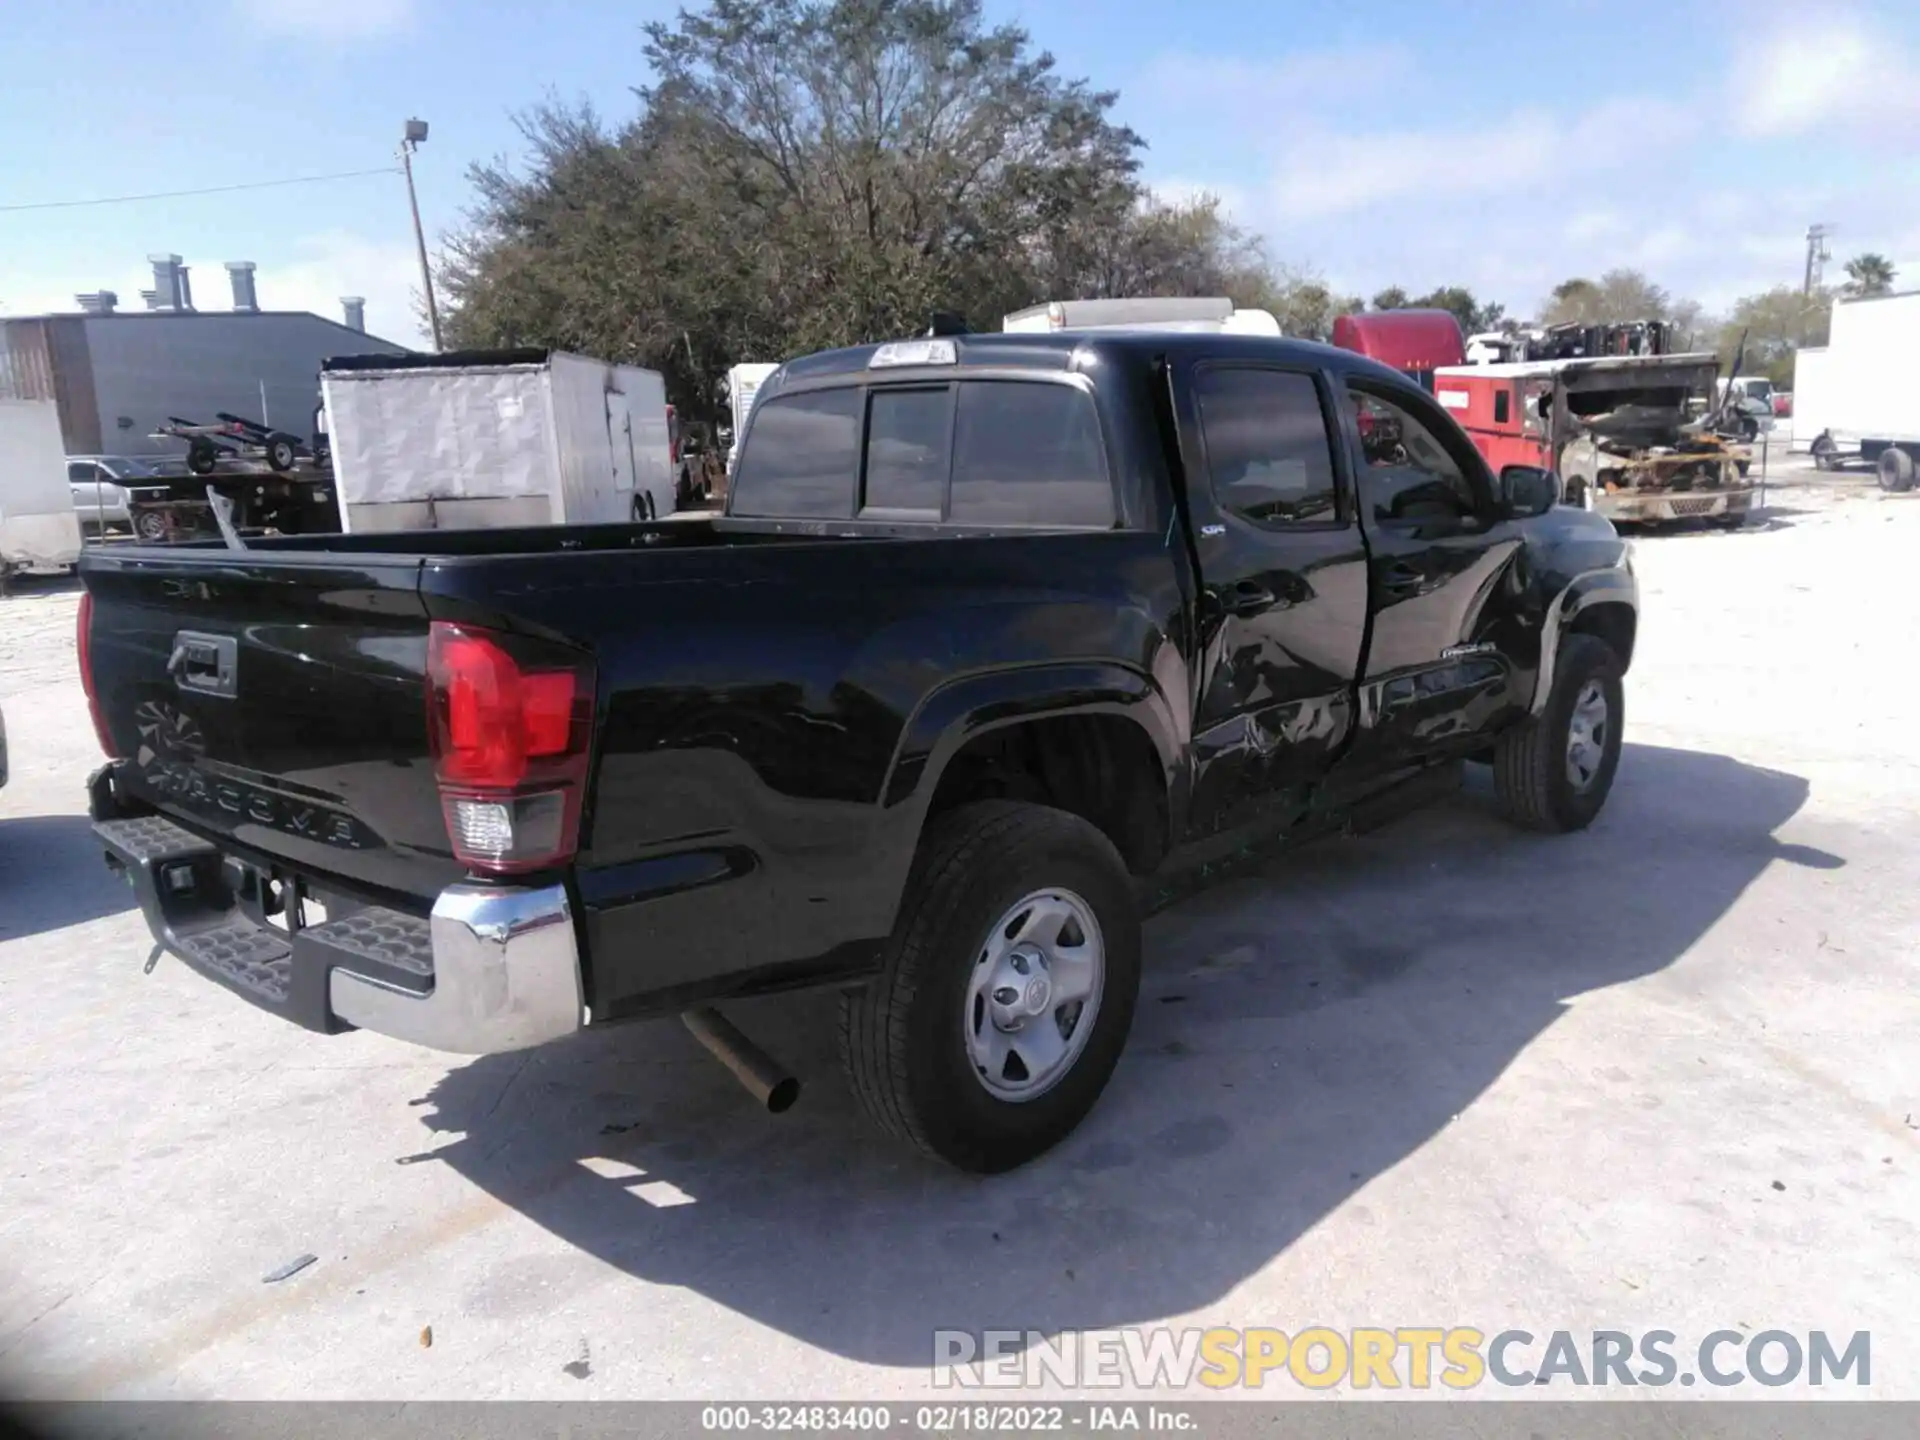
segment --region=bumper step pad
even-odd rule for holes
[[[424,996],[434,988],[429,921],[379,907],[364,908],[312,927],[287,931],[263,921],[256,896],[251,906],[237,893],[227,858],[212,844],[161,815],[96,820],[94,828],[112,864],[125,872],[160,947],[248,1001],[307,1028],[331,1034],[352,1027],[334,1015],[328,1001],[331,970],[338,965],[398,990]]]
[[[232,987],[257,994],[265,1003],[277,1007],[285,1004],[290,992],[292,949],[289,940],[242,917],[231,921],[177,934],[177,943],[185,958],[196,967],[224,978]]]
[[[178,862],[212,858],[217,854],[212,845],[164,817],[155,815],[128,819],[109,820],[96,823],[95,832],[115,858],[128,865],[156,864],[168,861]]]

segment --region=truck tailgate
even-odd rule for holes
[[[429,624],[420,589],[420,560],[409,556],[276,553],[253,560],[234,550],[138,550],[118,555],[91,551],[81,566],[91,607],[88,663],[100,719],[124,765],[115,783],[200,833],[309,875],[349,882],[344,888],[426,900],[464,872],[451,857],[429,751],[425,673]]]

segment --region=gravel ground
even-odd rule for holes
[[[1362,839],[1320,844],[1153,920],[1141,1017],[1112,1089],[1079,1135],[1023,1172],[979,1182],[919,1162],[868,1135],[838,1077],[819,996],[740,1006],[736,1019],[763,1038],[807,1022],[781,1049],[809,1082],[796,1111],[768,1118],[671,1022],[629,1027],[524,1055],[458,1060],[364,1034],[325,1038],[287,1028],[165,960],[147,977],[144,927],[88,842],[81,783],[97,757],[72,663],[72,588],[31,583],[0,608],[0,687],[13,759],[0,811],[0,1363],[14,1389],[45,1396],[438,1398],[893,1397],[925,1393],[935,1328],[1069,1329],[1179,1324],[1671,1329],[1686,1343],[1720,1328],[1872,1332],[1871,1394],[1920,1398],[1920,901],[1920,774],[1913,745],[1912,620],[1890,603],[1920,544],[1920,501],[1883,500],[1860,476],[1820,477],[1778,462],[1769,518],[1737,534],[1686,531],[1639,542],[1644,612],[1620,782],[1595,828],[1564,840],[1519,836],[1488,815],[1484,786]],[[273,1285],[261,1277],[306,1253],[316,1262]]]

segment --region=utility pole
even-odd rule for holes
[[[421,276],[435,352],[443,351],[442,335],[411,165],[411,154],[428,136],[428,123],[417,119],[408,119],[405,124],[400,151],[408,192]]]
[[[1826,223],[1810,225],[1806,235],[1807,244],[1803,288],[1803,296],[1810,297],[1813,289],[1821,282],[1824,263],[1832,257],[1825,241],[1834,228]]]

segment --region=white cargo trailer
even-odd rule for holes
[[[726,380],[729,393],[732,442],[727,458],[728,475],[732,474],[734,459],[738,453],[740,440],[745,432],[748,417],[759,388],[779,367],[775,363],[758,362],[738,364],[728,370]]]
[[[625,522],[668,515],[676,505],[664,383],[657,372],[544,349],[425,355],[340,357],[323,362],[322,391],[343,531],[352,532]]]
[[[1920,290],[1885,296],[1837,300],[1833,308],[1828,343],[1815,366],[1817,415],[1823,427],[1811,446],[1816,459],[1826,465],[1856,450],[1860,459],[1876,466],[1882,487],[1896,492],[1912,489],[1920,466]],[[1801,404],[1800,376],[1795,377],[1795,409]]]
[[[1034,333],[1086,329],[1137,329],[1198,333],[1234,333],[1279,336],[1282,332],[1278,321],[1268,310],[1238,309],[1230,299],[1222,297],[1150,297],[1047,302],[1003,316],[1003,332]]]
[[[81,546],[81,532],[67,475],[67,463],[57,405],[52,399],[0,399],[0,572],[61,569],[77,562]]]

